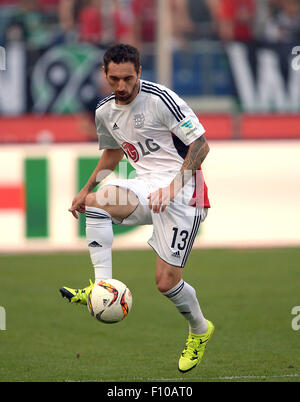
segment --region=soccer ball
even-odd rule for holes
[[[132,295],[130,291],[124,283],[115,279],[108,279],[95,283],[88,297],[87,305],[90,313],[93,316],[98,320],[104,323],[115,323],[124,319],[128,314],[132,305]]]

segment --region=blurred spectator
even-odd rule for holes
[[[76,0],[60,0],[58,6],[57,12],[61,30],[64,36],[67,38],[69,37],[75,39],[77,34],[76,31],[76,23],[77,13],[79,6],[79,2]]]
[[[51,12],[56,11],[58,5],[60,1],[61,0],[37,0],[35,3],[35,8],[36,12],[37,10],[45,12]],[[13,6],[16,7],[20,5],[21,5],[22,1],[16,0],[0,0],[0,7],[4,6],[7,7]]]
[[[106,46],[114,42],[120,41],[131,43],[134,41],[133,36],[133,14],[131,6],[131,0],[60,0],[59,9],[59,16],[61,27],[66,36],[72,36],[76,32],[79,40],[97,45]]]
[[[11,32],[15,33],[17,28],[21,31],[28,48],[32,50],[38,50],[48,46],[52,43],[53,39],[53,34],[50,29],[47,29],[47,22],[46,18],[40,10],[38,0],[23,0],[18,2],[18,6],[10,20],[6,35],[7,38],[11,39]]]
[[[78,28],[79,40],[82,41],[91,43],[100,44],[101,42],[102,31],[101,8],[101,0],[90,0],[85,2],[85,4],[79,12],[78,17]]]
[[[174,36],[178,36],[184,38],[186,40],[192,40],[211,39],[216,38],[214,20],[215,11],[218,4],[216,0],[174,0],[174,21],[177,21],[174,25]]]
[[[262,39],[262,38],[264,34],[266,21],[269,19],[270,14],[271,6],[273,6],[274,2],[279,0],[256,0],[256,6],[255,27],[255,35],[257,39]]]
[[[134,15],[132,7],[132,0],[113,0],[113,18],[115,26],[115,41],[118,42],[128,43],[132,45],[136,45],[136,40],[134,36],[134,32],[133,28],[134,24]]]
[[[0,0],[0,7],[5,6],[7,7],[12,6],[16,6],[18,3],[18,1],[16,0]]]
[[[42,12],[49,13],[56,13],[60,0],[39,0],[38,2],[39,8]]]
[[[11,0],[0,0],[0,45],[4,45],[7,35],[7,31],[9,28],[11,21],[13,18],[15,14],[16,4],[18,2]]]
[[[157,38],[158,4],[158,0],[132,0],[132,8],[134,16],[133,31],[135,42],[137,47],[140,48],[144,45],[154,44]],[[170,8],[171,19],[171,32],[174,39],[178,41],[184,40],[184,35],[193,32],[193,23],[188,8],[190,0],[168,0]],[[194,0],[198,2],[199,0]]]
[[[132,7],[134,15],[134,35],[136,39],[138,48],[143,44],[154,43],[156,39],[156,33],[157,11],[157,0],[132,0]]]
[[[256,8],[255,0],[219,0],[218,8],[216,12],[217,24],[217,28],[220,39],[224,41],[230,41],[234,40],[239,41],[250,41],[254,39],[255,35],[255,29],[254,24],[255,20]]]
[[[277,9],[273,9],[269,19],[266,21],[264,33],[264,39],[270,42],[283,43],[299,43],[300,39],[300,7],[299,0],[278,0],[277,3]]]

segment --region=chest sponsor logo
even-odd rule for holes
[[[138,129],[143,128],[144,126],[145,117],[143,113],[139,114],[135,114],[133,120],[134,118],[134,127]]]
[[[124,142],[122,143],[122,147],[127,156],[131,158],[136,163],[139,159],[139,155],[146,156],[159,150],[160,146],[156,143],[155,143],[153,139],[146,139],[143,144],[140,140],[137,144],[138,145],[138,149],[132,144],[128,142]]]
[[[137,162],[139,159],[139,154],[137,150],[134,145],[127,142],[123,142],[122,145],[122,147],[126,155],[130,158],[135,162]]]

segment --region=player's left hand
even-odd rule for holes
[[[155,213],[164,212],[166,208],[174,198],[174,192],[170,186],[163,188],[161,188],[153,192],[148,196],[149,204],[148,204],[150,209]]]

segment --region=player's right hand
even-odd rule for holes
[[[85,213],[85,199],[87,194],[81,192],[73,199],[71,207],[68,209],[76,219],[78,219],[78,215],[77,212],[81,213]]]

